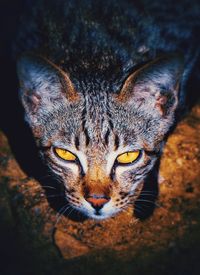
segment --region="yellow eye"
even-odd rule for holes
[[[127,152],[122,154],[117,157],[117,162],[120,164],[129,164],[133,162],[138,159],[139,155],[140,155],[140,151],[130,151],[132,152]]]
[[[75,155],[68,151],[64,149],[59,148],[55,148],[55,151],[58,156],[63,159],[67,161],[75,161],[77,158]]]

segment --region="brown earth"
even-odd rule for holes
[[[113,218],[99,222],[92,220],[74,221],[55,212],[49,205],[44,191],[39,183],[32,178],[28,178],[26,174],[20,168],[10,150],[6,137],[0,133],[0,230],[1,257],[0,274],[38,274],[94,274],[154,274],[181,274],[200,274],[200,150],[200,106],[196,106],[192,111],[178,126],[174,132],[169,138],[161,162],[159,190],[160,194],[154,213],[149,219],[142,221],[134,218],[132,207]]]

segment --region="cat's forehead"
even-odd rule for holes
[[[124,147],[129,146],[140,149],[144,147],[144,143],[148,147],[153,147],[155,143],[159,142],[159,123],[151,118],[147,117],[140,113],[134,112],[134,108],[130,109],[125,106],[116,105],[112,100],[108,100],[105,94],[98,98],[100,99],[92,99],[88,96],[82,99],[79,103],[67,106],[63,105],[55,109],[44,125],[46,134],[44,135],[45,141],[56,142],[62,146],[62,144],[69,146],[73,144],[79,150],[83,149],[89,153],[98,150],[100,156],[101,152],[118,150],[116,149],[120,146]]]

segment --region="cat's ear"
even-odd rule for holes
[[[183,61],[180,55],[171,55],[169,56],[163,57],[156,60],[147,64],[138,70],[128,77],[123,86],[121,91],[117,97],[117,101],[123,102],[134,103],[136,108],[140,108],[149,113],[163,117],[169,115],[175,111],[177,105],[178,99],[178,91],[181,78],[183,71]]]
[[[79,97],[72,84],[67,74],[60,69],[54,64],[48,60],[42,57],[33,55],[24,55],[18,60],[17,67],[17,71],[19,80],[20,88],[20,96],[25,109],[29,116],[32,116],[37,113],[38,109],[42,106],[47,109],[57,100],[64,98],[70,102],[77,101]]]

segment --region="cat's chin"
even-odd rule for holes
[[[94,211],[89,211],[84,209],[83,211],[83,209],[79,209],[79,213],[80,211],[83,215],[87,216],[88,219],[101,220],[103,220],[114,217],[118,213],[121,211],[118,209],[114,209],[111,211],[102,211],[98,212]]]
[[[95,215],[96,214],[90,215],[88,217],[89,219],[100,220],[104,220],[115,216],[117,213],[113,213],[112,215],[107,215],[109,214],[105,215],[107,214]]]

